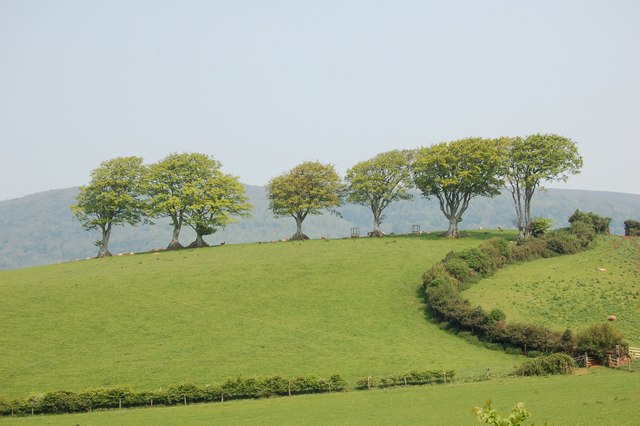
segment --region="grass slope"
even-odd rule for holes
[[[640,238],[608,237],[601,240],[595,248],[575,255],[539,260],[512,266],[498,272],[495,276],[481,281],[465,291],[464,295],[474,304],[478,304],[487,309],[498,307],[505,312],[508,320],[543,324],[559,330],[569,328],[575,331],[592,323],[604,321],[612,314],[617,316],[616,326],[623,331],[628,341],[636,346],[640,346]]]
[[[4,325],[0,340],[0,393],[8,397],[59,389],[79,390],[92,387],[130,385],[138,389],[151,389],[189,381],[206,384],[238,375],[328,375],[338,372],[352,384],[358,377],[402,372],[414,369],[454,368],[460,376],[482,375],[488,365],[495,374],[510,370],[520,360],[507,354],[474,347],[426,322],[418,292],[422,272],[450,251],[472,246],[492,234],[481,232],[471,238],[449,241],[432,237],[338,240],[238,245],[91,260],[12,271],[0,271],[0,323]]]
[[[505,417],[515,404],[522,401],[533,414],[527,423],[559,425],[635,425],[640,415],[640,382],[637,374],[598,368],[585,375],[538,378],[503,379],[486,382],[391,389],[382,391],[354,392],[257,400],[226,402],[222,404],[207,404],[178,407],[97,412],[85,414],[0,419],[0,425],[68,425],[73,424],[110,425],[168,425],[181,424],[198,425],[222,424],[245,425],[265,424],[282,425],[346,424],[351,425],[423,424],[438,425],[479,425],[470,411],[473,406],[482,406],[485,400],[492,399],[494,407]]]

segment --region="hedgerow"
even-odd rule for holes
[[[315,376],[300,377],[293,379],[287,379],[277,376],[263,378],[247,377],[237,377],[226,381],[220,385],[208,385],[204,386],[188,383],[170,386],[164,390],[150,391],[136,391],[128,387],[91,389],[78,392],[60,390],[31,396],[26,398],[10,400],[0,397],[0,415],[58,414],[89,411],[99,409],[110,409],[161,405],[165,406],[220,401],[227,399],[249,399],[301,394],[333,392],[345,391],[346,383],[340,375],[334,375],[327,379]]]
[[[571,228],[557,230],[514,244],[499,238],[490,239],[483,243],[476,249],[448,253],[446,257],[423,274],[423,283],[427,306],[437,321],[446,324],[445,329],[455,328],[459,335],[465,336],[462,332],[469,331],[479,339],[489,343],[499,343],[507,350],[520,353],[535,351],[539,353],[570,352],[576,348],[576,342],[569,330],[561,333],[540,325],[513,323],[507,323],[505,314],[498,309],[487,313],[481,306],[472,306],[462,295],[460,291],[467,288],[481,278],[490,276],[499,269],[510,263],[576,253],[589,247],[598,233],[607,233],[610,219],[601,217],[593,213],[582,213],[577,210],[572,217]],[[603,351],[610,349],[613,340],[619,344],[623,339],[600,339],[600,346],[593,345],[587,337],[582,337],[583,344],[577,346],[592,355],[601,358]],[[592,330],[591,337],[598,334]]]

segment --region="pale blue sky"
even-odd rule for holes
[[[239,176],[244,183],[261,185],[305,159],[334,163],[341,173],[357,162],[389,149],[418,147],[469,136],[523,135],[539,132],[560,133],[577,141],[585,162],[582,174],[554,187],[640,193],[640,1],[328,1],[66,1],[0,0],[0,201],[46,190],[85,184],[100,162],[117,156],[138,155],[153,163],[171,152],[204,152],[223,162],[225,171]]]

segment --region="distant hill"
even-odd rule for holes
[[[12,269],[94,256],[97,250],[93,243],[99,236],[98,232],[84,231],[69,209],[78,191],[76,187],[45,192],[0,202],[0,269]],[[534,195],[533,214],[553,219],[556,227],[567,226],[566,220],[575,209],[595,212],[612,218],[612,233],[623,234],[623,221],[630,218],[640,219],[640,195],[605,192],[554,189]],[[269,209],[264,187],[246,185],[247,193],[253,206],[252,217],[230,225],[207,239],[210,244],[268,241],[286,238],[295,232],[294,219],[274,219]],[[382,227],[388,233],[409,233],[413,224],[420,224],[422,231],[445,230],[447,223],[434,200],[425,200],[417,195],[414,200],[392,204],[388,209]],[[307,218],[303,231],[312,238],[337,238],[349,236],[351,228],[358,227],[362,236],[373,227],[370,210],[361,206],[347,204],[340,209],[342,218],[328,214]],[[110,245],[111,252],[145,251],[166,246],[170,240],[171,229],[167,221],[163,220],[153,225],[117,227],[113,232]],[[480,198],[473,200],[461,224],[461,229],[494,228],[499,225],[513,229],[514,212],[510,195],[503,194],[495,199]],[[194,233],[186,227],[181,235],[181,242],[186,245],[194,239]]]

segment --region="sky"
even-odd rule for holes
[[[521,136],[534,133],[558,133],[575,141],[585,161],[581,173],[564,183],[550,182],[546,187],[640,193],[640,2],[635,0],[589,1],[386,1],[241,1],[127,1],[0,0],[0,200],[89,183],[91,170],[113,157],[136,155],[151,164],[174,152],[199,152],[212,155],[243,182],[257,186],[307,160],[334,164],[340,172],[383,151],[420,147],[467,137]]]

